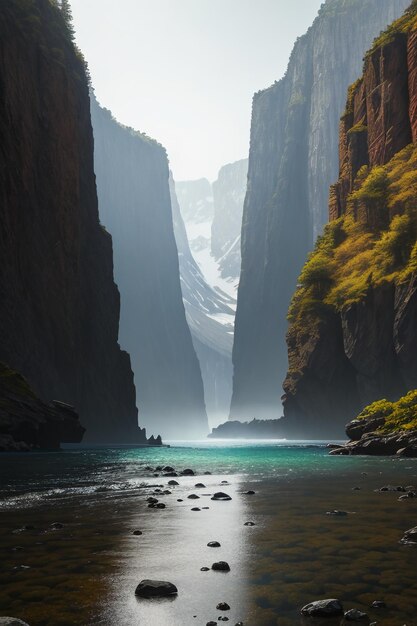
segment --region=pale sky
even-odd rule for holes
[[[294,41],[308,29],[323,0],[71,0],[77,41],[88,62],[98,100],[122,123],[148,134],[166,147],[174,175],[178,181],[205,177],[214,180],[221,165],[248,157],[252,97],[254,92],[269,86],[283,76]]]

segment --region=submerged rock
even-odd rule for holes
[[[134,532],[133,530],[133,535],[135,536],[139,536],[143,535],[143,532],[139,530],[135,530]]]
[[[199,498],[201,497],[196,494],[190,494],[188,497],[187,495],[188,499],[201,499]]]
[[[325,514],[329,516],[344,517],[348,515],[348,512],[339,510],[334,510],[332,511],[325,512],[327,513]]]
[[[352,609],[348,611],[344,614],[344,616],[346,621],[368,621],[369,623],[369,618],[367,614],[357,609]]]
[[[406,545],[416,545],[417,547],[417,526],[405,532],[403,537],[400,541],[401,544]]]
[[[181,475],[186,476],[194,476],[195,474],[195,472],[191,469],[186,469],[181,472]]]
[[[168,483],[169,486],[178,486],[179,484],[178,482],[174,480],[170,480]]]
[[[377,600],[377,601],[372,602],[372,603],[371,607],[375,609],[383,609],[387,608],[386,602]]]
[[[341,602],[337,599],[325,599],[323,600],[319,600],[308,604],[301,609],[301,613],[308,616],[315,617],[319,617],[336,616],[343,615],[343,606]]]
[[[146,598],[155,597],[166,597],[174,595],[178,593],[177,587],[173,584],[169,582],[162,581],[148,580],[142,580],[137,586],[135,591],[135,595]]]

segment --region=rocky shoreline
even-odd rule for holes
[[[120,618],[123,623],[134,623],[135,615],[146,626],[153,620],[162,624],[196,623],[204,626],[227,621],[233,626],[268,626],[278,615],[281,626],[298,623],[297,618],[312,623],[344,624],[348,621],[370,622],[380,617],[390,625],[398,622],[384,620],[400,616],[388,582],[381,587],[369,583],[366,572],[382,562],[373,544],[367,545],[369,533],[387,532],[384,542],[388,547],[389,561],[401,580],[400,563],[405,564],[417,544],[417,530],[410,523],[417,499],[399,502],[411,487],[382,487],[380,472],[369,474],[351,470],[351,477],[332,481],[313,480],[306,493],[306,476],[296,484],[275,479],[258,483],[254,491],[251,479],[240,482],[232,475],[211,474],[203,461],[199,469],[184,460],[175,463],[171,453],[143,463],[136,474],[138,481],[134,492],[125,494],[115,511],[114,496],[108,495],[108,506],[104,508],[105,491],[98,499],[90,517],[84,517],[91,507],[83,507],[83,522],[73,519],[73,505],[60,509],[58,521],[53,519],[49,507],[38,515],[24,511],[17,517],[7,518],[2,534],[9,546],[6,568],[21,585],[27,585],[29,597],[38,572],[40,551],[59,550],[58,566],[62,573],[62,562],[71,564],[77,552],[85,586],[97,571],[110,574],[110,586],[117,580],[115,602],[110,619]],[[353,574],[348,570],[343,573],[343,585],[330,576],[336,564],[341,540],[345,550],[361,548],[359,565],[355,567],[355,586],[350,589]],[[320,562],[324,572],[317,574],[317,582],[310,583],[309,554],[320,528],[326,532],[326,542],[317,548],[314,568]],[[373,519],[367,527],[370,511],[379,512],[378,499],[383,499],[384,512],[400,508],[399,522],[392,527],[392,516],[375,528]],[[37,623],[33,607],[23,596],[18,615],[27,625]],[[399,475],[390,468],[384,480],[400,481],[415,478],[408,470]],[[108,547],[116,551],[116,562],[108,571]],[[121,558],[132,563],[127,574],[119,570]],[[170,542],[170,549],[161,556],[160,538]],[[247,584],[248,608],[238,594]],[[103,586],[94,603],[103,608]],[[125,622],[124,606],[129,606],[130,598],[135,598]],[[61,595],[58,589],[54,601],[61,611]],[[64,585],[79,587],[78,581],[63,580]],[[290,488],[292,496],[283,502],[282,496]],[[91,545],[98,560],[91,562]],[[188,557],[181,546],[186,537]],[[208,600],[203,602],[199,593],[203,590]],[[80,623],[97,623],[85,618]],[[97,525],[98,510],[102,521]],[[361,567],[366,570],[362,581]],[[243,572],[249,564],[248,576]]]
[[[342,455],[403,456],[401,457],[417,458],[417,430],[410,430],[408,431],[400,430],[387,434],[380,431],[385,426],[385,418],[380,416],[367,419],[356,419],[351,421],[346,427],[346,432],[351,441],[342,446],[335,444],[330,444],[331,449],[330,454],[335,456]]]

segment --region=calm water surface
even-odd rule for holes
[[[149,626],[205,625],[210,620],[217,621],[222,614],[215,606],[226,601],[232,608],[226,615],[232,625],[242,620],[246,626],[300,625],[299,608],[308,602],[321,597],[339,597],[347,607],[364,608],[378,624],[389,626],[417,626],[416,549],[402,547],[398,542],[404,531],[417,524],[417,502],[398,502],[398,493],[376,493],[383,484],[416,485],[417,463],[413,460],[358,457],[330,457],[322,444],[305,442],[289,445],[285,442],[200,442],[192,443],[172,442],[172,448],[67,450],[63,452],[0,456],[0,569],[0,614],[10,614],[25,620],[32,626],[88,625]],[[180,485],[158,499],[167,505],[163,510],[148,509],[146,499],[155,488],[167,488],[168,480],[145,468],[168,464],[179,470],[192,467],[197,476],[177,478]],[[142,578],[166,579],[176,584],[180,592],[175,600],[149,601],[135,599],[134,588]],[[200,572],[217,560],[226,560],[231,565],[231,573]],[[373,599],[385,599],[390,609],[377,615],[368,609]],[[221,489],[233,496],[231,502],[213,502],[209,495]],[[350,512],[346,518],[330,518],[325,512],[337,508]],[[220,549],[207,548],[208,541],[221,541]],[[51,529],[52,522],[62,522],[64,529]],[[252,496],[242,493],[249,488],[257,492]],[[198,500],[187,499],[192,492],[200,496]],[[143,536],[133,536],[135,528],[143,531]],[[244,526],[245,521],[254,521],[255,527]],[[21,530],[26,524],[34,529]],[[202,481],[204,489],[194,485]]]

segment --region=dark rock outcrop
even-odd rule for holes
[[[242,239],[242,266],[239,290],[233,355],[234,379],[231,419],[245,419],[249,418],[274,419],[281,414],[281,385],[287,369],[287,352],[285,344],[288,305],[297,283],[297,278],[308,253],[327,219],[328,186],[337,178],[338,162],[338,123],[344,104],[347,87],[360,73],[364,53],[376,35],[408,6],[410,0],[328,0],[321,7],[319,15],[307,33],[296,42],[285,77],[270,88],[255,95],[253,105],[248,184],[243,216]],[[344,377],[346,373],[339,370],[334,375]],[[335,341],[341,342],[340,332]]]
[[[417,40],[414,24],[417,7],[415,1],[408,12],[375,42],[365,59],[363,75],[349,90],[347,106],[340,125],[340,175],[330,194],[330,223],[325,232],[324,242],[333,228],[335,238],[330,247],[335,255],[330,287],[321,295],[307,290],[301,274],[299,289],[294,296],[291,326],[288,334],[289,370],[284,386],[286,394],[284,408],[288,428],[308,434],[318,432],[332,436],[341,436],[344,425],[369,404],[382,398],[397,400],[411,389],[417,388],[417,281],[412,252],[417,239],[413,214],[410,210],[417,199],[410,177],[415,170],[415,121]],[[383,425],[380,416],[375,415],[364,421],[353,421],[348,426],[348,435],[358,443],[348,444],[350,453],[393,454],[406,445],[403,435],[373,433]],[[347,237],[345,248],[356,249],[355,257],[368,258],[360,268],[351,269],[352,287],[345,281],[339,289],[339,299],[328,294],[337,289],[343,266],[349,260],[335,253],[343,241],[336,241],[338,236]],[[319,243],[311,260],[319,260],[324,249]],[[314,299],[309,310],[306,297],[308,292]],[[403,229],[401,237],[395,235],[396,224]],[[393,247],[384,246],[391,236]],[[379,268],[380,275],[375,278],[375,268]]]
[[[134,385],[129,356],[118,346],[119,294],[113,280],[112,240],[99,223],[93,160],[93,144],[88,87],[83,60],[74,47],[60,9],[48,0],[25,2],[9,0],[0,5],[0,359],[26,377],[38,396],[45,402],[57,398],[77,408],[90,442],[146,442],[145,433],[138,428]]]
[[[0,451],[27,451],[33,449],[59,449],[61,443],[79,443],[82,439],[85,429],[81,426],[78,416],[73,407],[58,401],[47,404],[39,399],[23,377],[0,362]]]
[[[164,148],[146,136],[121,125],[92,98],[91,109],[95,143],[95,167],[101,219],[112,235],[114,244],[115,275],[121,294],[120,342],[131,354],[136,383],[141,423],[153,431],[160,432],[164,438],[199,437],[207,433],[208,427],[201,373],[185,314],[181,293],[178,254],[174,236],[169,184],[168,159]]]

